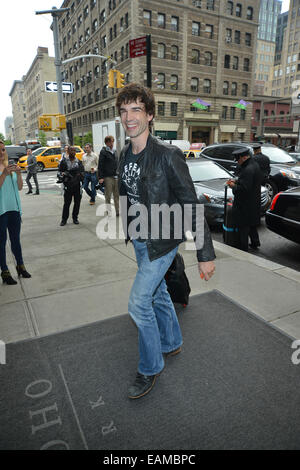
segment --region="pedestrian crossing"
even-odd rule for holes
[[[51,188],[56,187],[59,189],[61,188],[61,184],[56,182],[57,180],[57,176],[56,172],[52,174],[44,173],[46,174],[38,173],[37,176],[40,189],[47,189]],[[26,182],[26,178],[27,174],[23,174],[23,189],[27,189],[28,187],[27,183]],[[35,186],[33,178],[32,177],[30,181],[33,188],[35,190]]]

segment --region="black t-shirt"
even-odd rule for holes
[[[128,201],[128,210],[132,205],[136,205],[140,204],[139,184],[140,176],[140,168],[137,162],[144,153],[145,149],[138,154],[133,154],[131,144],[126,154],[124,167],[122,175],[120,175],[121,181],[126,189]],[[137,238],[138,241],[146,241],[141,238]],[[130,216],[131,222],[135,217]],[[139,213],[138,211],[135,216],[138,217]]]

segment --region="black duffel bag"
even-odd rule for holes
[[[188,279],[185,273],[185,267],[183,258],[181,254],[177,253],[172,263],[165,276],[168,291],[171,297],[172,303],[179,303],[184,306],[188,305],[189,299],[189,295],[191,291]]]

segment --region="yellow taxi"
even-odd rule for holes
[[[199,158],[201,155],[201,150],[194,150],[188,149],[190,150],[184,150],[183,152],[185,155],[186,159],[190,159]]]
[[[61,146],[52,146],[50,147],[41,147],[33,151],[32,154],[36,157],[37,163],[37,170],[42,171],[45,169],[58,168],[59,163],[61,158]],[[27,155],[19,158],[18,165],[20,168],[25,170],[27,167]],[[84,153],[81,147],[75,145],[76,153],[76,157],[81,160]]]

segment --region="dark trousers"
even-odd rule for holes
[[[5,213],[0,216],[0,266],[2,271],[9,270],[6,261],[6,252],[7,232],[8,230],[11,245],[11,249],[15,257],[17,265],[22,265],[23,263],[22,253],[20,241],[21,221],[21,217],[19,211],[10,211]]]
[[[250,226],[246,226],[242,227],[238,227],[238,244],[237,248],[238,248],[241,250],[248,252],[248,238],[250,230]]]
[[[32,187],[30,180],[33,176],[37,194],[39,191],[39,187],[38,183],[37,174],[35,173],[28,172],[26,179],[26,182],[28,186],[29,191],[32,191],[33,188]]]
[[[69,189],[66,188],[64,192],[64,203],[62,216],[62,220],[67,221],[67,220],[69,216],[69,210],[72,200],[73,197],[74,199],[74,203],[73,207],[72,216],[73,220],[77,220],[79,212],[81,199],[81,194],[80,187],[77,188]]]
[[[251,244],[253,247],[257,247],[260,246],[260,241],[257,229],[257,226],[250,226],[249,235]]]

